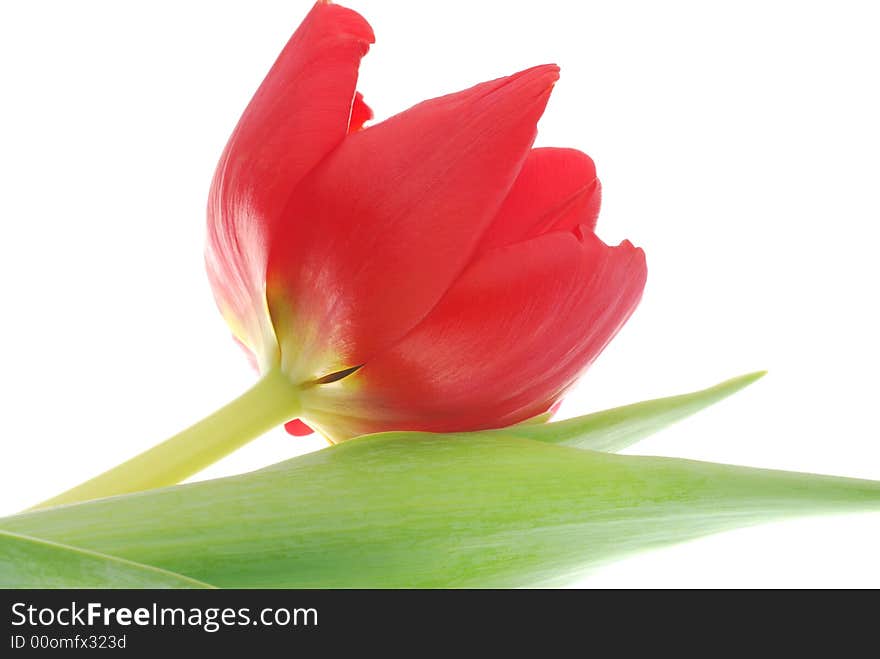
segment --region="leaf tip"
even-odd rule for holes
[[[740,389],[750,385],[766,376],[769,371],[767,370],[760,370],[741,375],[733,378],[727,381],[727,385],[735,387],[736,389]]]

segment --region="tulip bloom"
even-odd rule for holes
[[[625,323],[639,301],[647,273],[643,253],[628,242],[611,248],[593,233],[601,195],[592,159],[574,149],[532,148],[537,124],[559,75],[556,65],[544,65],[425,102],[375,125],[362,127],[372,114],[356,89],[359,63],[375,37],[363,17],[341,6],[318,2],[290,40],[242,116],[222,156],[211,187],[208,214],[207,268],[218,305],[237,337],[263,371],[278,367],[301,391],[301,417],[335,442],[369,432],[396,429],[454,431],[506,426],[549,410]]]
[[[249,391],[189,428],[120,465],[41,504],[57,505],[177,484],[282,422],[294,435],[318,430],[332,442],[387,429],[448,432],[504,427],[549,412],[619,330],[639,302],[647,274],[643,252],[627,242],[608,247],[594,234],[601,190],[592,160],[576,149],[532,148],[537,126],[559,73],[555,65],[539,66],[425,102],[373,126],[363,127],[373,114],[356,89],[359,63],[375,39],[368,23],[354,11],[322,1],[315,5],[283,50],[234,129],[218,165],[209,194],[206,266],[218,307],[263,377]]]

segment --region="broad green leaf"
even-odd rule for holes
[[[753,469],[674,459],[610,454],[485,433],[444,435],[388,433],[357,439],[245,475],[31,512],[0,520],[0,528],[77,546],[178,572],[220,587],[490,587],[543,585],[569,580],[586,570],[634,552],[733,528],[800,514],[880,510],[880,482]]]
[[[35,538],[0,531],[0,588],[211,588],[209,586],[178,574],[110,556],[105,555]]]
[[[491,432],[502,433],[552,443],[602,451],[614,452],[619,451],[670,425],[687,417],[727,397],[751,384],[765,375],[765,370],[733,378],[710,388],[686,394],[641,402],[553,423],[526,423]]]

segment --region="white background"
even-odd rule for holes
[[[378,42],[363,63],[361,89],[380,119],[420,100],[539,63],[557,61],[564,72],[540,127],[539,145],[580,147],[595,157],[606,192],[598,233],[609,242],[629,237],[648,253],[649,279],[643,304],[563,407],[567,416],[652,397],[688,391],[746,371],[768,368],[770,376],[734,398],[637,446],[639,452],[880,479],[880,440],[877,425],[880,320],[877,311],[880,150],[877,23],[867,2],[642,2],[442,2],[350,0],[374,25]],[[0,7],[0,283],[2,322],[0,329],[0,513],[10,513],[67,488],[172,434],[243,391],[255,379],[215,310],[202,269],[204,210],[212,170],[233,125],[281,47],[310,6],[305,0],[273,2],[4,2]],[[724,534],[616,563],[582,583],[595,586],[880,586],[880,515],[862,515],[797,521]],[[229,475],[319,448],[321,439],[292,438],[277,430],[202,475]]]

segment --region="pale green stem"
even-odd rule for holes
[[[300,411],[300,388],[277,369],[270,371],[247,392],[194,425],[150,449],[88,481],[37,505],[33,509],[72,503],[172,485],[176,484],[207,467],[271,429],[297,416]]]

